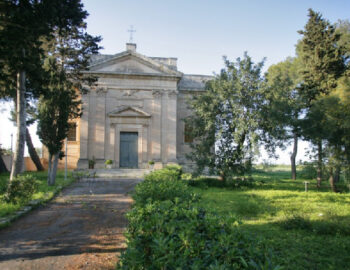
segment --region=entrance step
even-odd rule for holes
[[[144,175],[149,173],[153,170],[147,169],[95,169],[96,177],[102,178],[106,178],[125,179],[139,179],[144,178]]]

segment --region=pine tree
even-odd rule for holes
[[[341,140],[339,134],[341,128],[333,123],[329,113],[332,111],[338,111],[339,105],[332,96],[338,84],[339,80],[344,74],[347,68],[346,64],[347,58],[344,47],[339,44],[341,34],[336,32],[336,28],[326,20],[318,13],[310,9],[309,12],[309,19],[304,30],[298,32],[304,36],[300,42],[298,52],[302,61],[303,68],[301,73],[303,81],[299,89],[300,94],[306,99],[306,114],[303,132],[305,137],[311,141],[317,146],[318,168],[317,167],[318,174],[317,179],[318,185],[320,187],[322,176],[323,159],[327,151],[328,155],[327,159],[331,174],[330,181],[334,178],[333,173],[338,170],[333,168],[337,162],[329,162],[332,160],[336,160],[340,158]],[[334,183],[331,183],[333,191],[335,189]],[[327,149],[323,149],[325,145]]]

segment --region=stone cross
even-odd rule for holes
[[[133,43],[133,33],[137,32],[136,31],[133,27],[133,25],[131,25],[129,30],[127,30],[130,34],[129,43]]]

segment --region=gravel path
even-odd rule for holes
[[[48,205],[40,207],[15,222],[11,226],[0,231],[0,270],[30,269],[114,269],[117,260],[116,255],[125,248],[123,232],[126,226],[126,220],[124,216],[133,201],[127,193],[131,191],[139,180],[123,179],[114,180],[108,179],[97,179],[95,180],[82,180],[72,185]]]

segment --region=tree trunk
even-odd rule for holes
[[[337,165],[335,171],[334,178],[334,182],[337,183],[340,181],[341,166]]]
[[[47,184],[50,185],[51,176],[52,166],[52,154],[49,153],[48,164],[48,173],[47,180]]]
[[[331,167],[330,170],[330,174],[329,181],[331,188],[333,192],[337,192],[336,187],[334,174],[333,169],[333,167]]]
[[[322,164],[323,166],[322,157],[322,142],[320,139],[317,144],[318,149],[318,153],[317,170],[317,188],[319,189],[321,187],[322,175]]]
[[[50,180],[49,184],[50,186],[55,185],[55,182],[57,170],[59,156],[59,152],[54,155],[54,158],[51,170],[49,176],[50,174]]]
[[[298,137],[296,133],[294,133],[293,136],[294,141],[293,150],[292,154],[290,158],[291,162],[291,176],[293,180],[296,180],[297,173],[296,170],[296,158],[298,147]]]
[[[14,154],[13,163],[10,179],[11,181],[15,177],[21,172],[24,160],[24,152],[26,133],[26,111],[25,84],[26,76],[25,71],[20,71],[17,75],[17,100],[16,117],[17,127],[16,146],[16,150]]]
[[[26,128],[26,142],[30,156],[37,169],[37,171],[43,171],[44,169],[42,165],[39,157],[33,145],[32,141],[28,128]]]
[[[4,161],[3,160],[1,153],[0,154],[0,173],[5,172],[9,172],[6,166]]]

